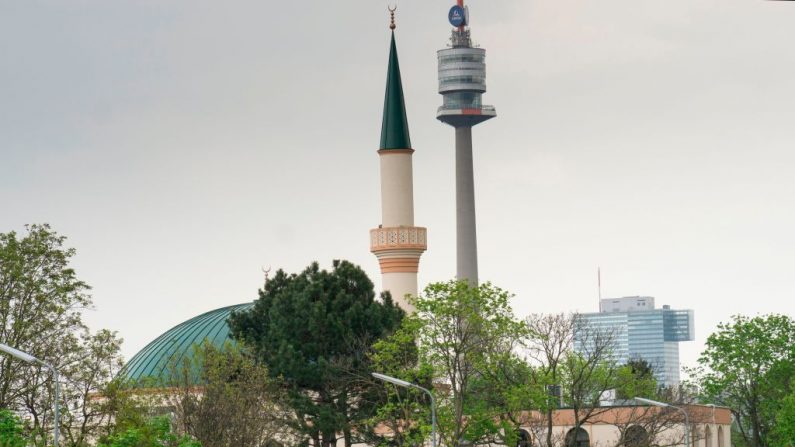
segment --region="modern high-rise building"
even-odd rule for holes
[[[694,310],[676,310],[665,304],[660,310],[655,308],[653,297],[636,296],[613,299],[609,298],[600,300],[600,312],[580,314],[583,331],[597,331],[610,334],[612,338],[612,356],[619,363],[625,363],[633,359],[642,359],[648,362],[654,370],[658,384],[665,386],[676,385],[680,381],[679,342],[694,340]],[[585,337],[578,336],[575,343],[575,349],[582,351]]]
[[[457,279],[466,280],[475,286],[478,282],[478,271],[472,137],[472,127],[497,115],[494,107],[482,104],[481,97],[486,91],[486,78],[485,49],[473,47],[469,27],[469,14],[462,0],[457,0],[457,4],[450,9],[448,19],[453,28],[449,48],[438,50],[438,68],[439,92],[443,97],[443,105],[438,108],[437,119],[455,128],[456,206]]]
[[[635,296],[631,297],[615,298],[604,299],[600,300],[599,311],[602,312],[627,312],[642,311],[654,309],[655,304],[654,297],[640,296]]]

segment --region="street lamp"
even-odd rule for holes
[[[14,357],[29,363],[37,363],[49,369],[52,374],[55,385],[54,416],[54,445],[57,447],[59,444],[59,397],[60,393],[59,374],[57,370],[51,365],[27,353],[11,347],[4,344],[0,343],[0,350]]]
[[[418,389],[428,394],[431,402],[432,420],[432,447],[436,447],[436,417],[435,402],[432,393],[427,389],[415,384],[396,378],[382,374],[373,372],[371,375],[376,378],[393,384],[401,387]]]
[[[690,427],[689,418],[687,412],[683,409],[679,407],[673,405],[644,398],[639,397],[635,397],[634,400],[644,404],[656,406],[661,407],[673,408],[678,410],[682,412],[685,418],[685,437],[686,435],[685,443],[685,447],[689,446],[691,444],[690,433]]]

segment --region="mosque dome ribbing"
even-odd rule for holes
[[[169,378],[169,366],[179,364],[186,359],[192,359],[194,345],[203,343],[205,340],[220,348],[229,340],[230,329],[227,322],[231,313],[237,311],[244,311],[253,307],[254,303],[245,303],[212,310],[181,323],[162,334],[131,358],[121,371],[120,376],[133,381],[139,382],[151,379],[155,385],[164,383]]]

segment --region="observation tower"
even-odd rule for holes
[[[478,281],[477,246],[472,145],[472,127],[497,115],[494,106],[482,105],[482,94],[486,92],[486,80],[485,49],[473,47],[470,36],[468,8],[464,7],[464,0],[457,0],[457,4],[450,9],[448,19],[453,28],[449,48],[438,50],[438,70],[439,92],[443,97],[443,105],[438,108],[437,119],[455,128],[456,166],[456,228],[457,250],[457,280],[468,280],[471,285],[477,285]]]

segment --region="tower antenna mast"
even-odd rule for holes
[[[601,300],[602,296],[601,291],[601,274],[600,267],[597,268],[598,297],[599,301],[598,306],[599,311],[601,312]]]

